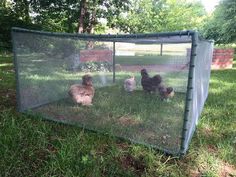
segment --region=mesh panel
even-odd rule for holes
[[[179,36],[159,38],[160,37],[126,38],[99,38],[91,36],[88,38],[72,36],[68,34],[61,36],[47,33],[43,34],[15,30],[13,34],[15,53],[15,58],[18,70],[18,84],[19,98],[18,103],[20,107],[21,111],[31,110],[33,112],[38,113],[53,120],[75,124],[90,129],[129,139],[142,144],[147,144],[177,155],[180,150],[181,138],[183,126],[183,120],[189,68],[191,40],[188,36]],[[200,96],[196,102],[201,105],[193,105],[198,107],[192,109],[197,112],[192,112],[192,121],[190,122],[188,136],[192,133],[193,127],[203,106],[207,94],[209,74],[209,64],[207,58],[210,54],[206,52],[201,54],[200,61],[202,57],[206,60],[198,63],[198,72],[194,73],[203,79],[197,81],[197,86],[201,91],[195,93]],[[93,79],[93,85],[95,89],[95,93],[92,106],[82,106],[73,102],[68,93],[70,86],[74,84],[81,84],[81,77],[86,74],[90,74]],[[161,75],[163,87],[173,87],[175,94],[173,98],[167,98],[171,95],[166,94],[165,99],[158,93],[147,93],[143,91],[140,72],[144,67],[152,78],[156,74]],[[135,76],[136,88],[132,93],[124,91],[124,80],[132,76]],[[206,66],[203,74],[201,71],[201,67],[205,62]],[[200,51],[207,50],[202,42]],[[161,47],[160,42],[164,43],[168,42],[173,44],[165,44]],[[203,77],[205,73],[207,73],[207,77]]]
[[[150,75],[160,74],[163,79],[163,84],[171,86],[176,90],[174,91],[185,93],[187,88],[187,81],[189,65],[190,55],[190,50],[191,44],[187,43],[183,44],[167,44],[163,45],[162,50],[162,56],[161,53],[161,49],[160,44],[140,44],[120,43],[116,43],[116,73],[124,73],[128,76],[129,75],[133,75],[135,72],[136,79],[141,90],[141,79],[140,70],[144,68],[150,72]],[[120,82],[123,82],[122,78]]]
[[[80,83],[82,75],[89,72],[97,71],[97,73],[94,77],[94,85],[97,87],[108,85],[112,83],[112,51],[109,46],[104,44],[106,48],[96,41],[91,44],[87,41],[84,41],[67,38],[60,38],[56,37],[22,33],[15,33],[14,37],[16,42],[15,48],[17,55],[17,59],[19,76],[19,85],[21,105],[20,106],[22,110],[32,108],[68,97],[68,89],[70,85]],[[89,45],[94,45],[93,53],[88,56],[88,50],[84,49]],[[93,59],[101,50],[106,51],[99,57]],[[86,57],[90,57],[91,61],[87,61]],[[105,57],[104,59],[100,57]]]
[[[194,87],[193,94],[193,100],[191,103],[190,110],[190,114],[188,124],[188,130],[186,140],[185,150],[187,147],[195,130],[197,123],[201,113],[204,106],[204,104],[208,95],[208,91],[210,76],[212,56],[213,54],[213,43],[212,43],[205,41],[198,41],[198,44],[196,53],[197,53],[195,61],[195,68],[193,78],[193,89]]]

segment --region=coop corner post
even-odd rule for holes
[[[115,42],[113,42],[113,58],[112,62],[113,68],[113,83],[115,83],[115,71],[116,73],[115,68]]]
[[[160,56],[164,55],[163,54],[163,43],[161,43],[160,46]]]
[[[17,109],[19,112],[23,111],[21,105],[20,97],[19,78],[18,63],[16,54],[15,39],[13,36],[14,30],[14,28],[11,29],[12,46],[13,53],[14,67],[15,72],[16,86],[16,93],[17,105]]]
[[[193,78],[195,67],[196,51],[197,45],[198,33],[193,31],[193,32],[190,33],[192,39],[191,52],[189,67],[188,80],[186,97],[185,104],[184,117],[182,130],[181,143],[179,155],[181,156],[185,154],[187,150],[186,143],[187,133],[188,129],[187,125],[190,117],[190,108],[193,98],[193,89],[194,91],[193,84]]]

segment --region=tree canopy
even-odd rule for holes
[[[211,17],[210,16],[203,27],[202,32],[205,38],[214,39],[216,43],[224,44],[236,42],[236,1],[234,0],[222,0],[218,6],[216,8]]]
[[[236,35],[236,0],[222,0],[212,16],[208,17],[203,6],[199,0],[119,0],[61,0],[14,0],[10,1],[2,0],[0,4],[0,41],[8,43],[10,42],[10,30],[12,26],[25,27],[25,28],[61,32],[68,32],[72,33],[76,32],[83,33],[89,33],[104,32],[105,27],[108,28],[115,28],[121,31],[131,33],[141,33],[193,29],[197,30],[201,29],[201,33],[206,37],[210,39],[214,39],[217,43],[229,43],[235,41]]]
[[[43,0],[45,1],[37,0],[14,0],[10,2],[6,1],[2,1],[0,5],[0,19],[1,33],[0,40],[6,42],[10,42],[10,30],[12,26],[24,27],[32,29],[36,29],[43,30],[52,31],[88,33],[92,33],[96,30],[101,30],[102,23],[101,23],[100,19],[106,19],[107,25],[114,26],[114,19],[118,17],[120,13],[128,11],[130,6],[130,0],[79,0]]]
[[[202,5],[199,1],[195,1],[191,2],[184,0],[139,0],[134,2],[131,10],[126,14],[122,14],[118,22],[121,30],[132,33],[137,32],[153,32],[168,31],[172,31],[190,29],[197,29],[203,18],[206,13]]]
[[[129,0],[118,0],[120,1],[112,0],[79,0],[81,1],[75,0],[49,0],[43,1],[39,0],[35,0],[32,4],[33,11],[37,14],[35,18],[36,22],[41,24],[44,26],[50,26],[54,29],[59,27],[58,31],[59,30],[69,32],[92,33],[95,27],[101,25],[99,19],[103,18],[107,20],[109,24],[113,21],[112,19],[117,17],[120,13],[128,10],[130,5]]]
[[[20,6],[16,7],[16,4],[10,4],[6,1],[2,1],[2,3],[0,7],[0,27],[1,25],[0,32],[0,46],[4,45],[9,46],[10,46],[10,33],[11,27],[15,26],[20,27],[35,29],[41,29],[41,26],[37,24],[33,24],[30,20],[30,19],[29,15],[27,18],[24,14],[24,11],[19,7]]]

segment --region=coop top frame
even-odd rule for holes
[[[31,33],[41,35],[45,35],[59,37],[63,38],[64,37],[69,38],[67,37],[83,40],[99,41],[116,42],[134,43],[139,44],[169,44],[174,43],[172,44],[179,43],[191,43],[192,40],[191,36],[197,33],[196,31],[190,30],[183,31],[167,32],[152,33],[142,34],[91,34],[67,33],[49,32],[33,30],[25,29],[16,27],[12,27],[12,32]],[[198,39],[202,40],[204,39],[200,38]]]
[[[198,42],[201,41],[212,43],[215,41],[210,40],[206,40],[200,37],[196,31],[192,30],[169,32],[152,33],[144,34],[101,34],[97,35],[89,34],[75,34],[67,33],[49,32],[32,30],[15,27],[14,26],[11,30],[12,35],[17,32],[38,35],[43,35],[52,37],[69,38],[67,37],[78,40],[94,41],[113,42],[113,50],[115,50],[115,43],[118,42],[128,43],[145,44],[168,44],[187,43],[191,43],[191,50],[189,67],[186,98],[185,101],[184,116],[183,120],[181,144],[180,150],[178,154],[174,154],[181,156],[185,154],[188,148],[189,141],[187,141],[187,130],[188,132],[187,124],[190,118],[190,111],[191,103],[193,99],[193,94],[192,94],[194,90],[193,85],[193,77],[195,66],[197,51]],[[17,62],[15,48],[14,37],[12,41],[13,45],[13,49],[15,69],[16,73],[17,91],[17,101],[19,105],[19,89],[18,87],[19,83]],[[157,148],[169,154],[173,154],[165,149]],[[18,110],[22,112],[22,111],[18,104]],[[113,57],[113,63],[114,61],[114,55]]]

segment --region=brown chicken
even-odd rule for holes
[[[168,100],[168,99],[173,97],[174,95],[174,89],[171,87],[166,87],[162,84],[161,83],[158,87],[158,89],[160,96],[162,100]]]
[[[89,75],[84,75],[82,78],[82,84],[77,84],[71,85],[68,93],[69,95],[75,103],[77,103],[88,106],[91,105],[92,105],[92,100],[94,96],[95,90],[92,83],[92,77]]]

